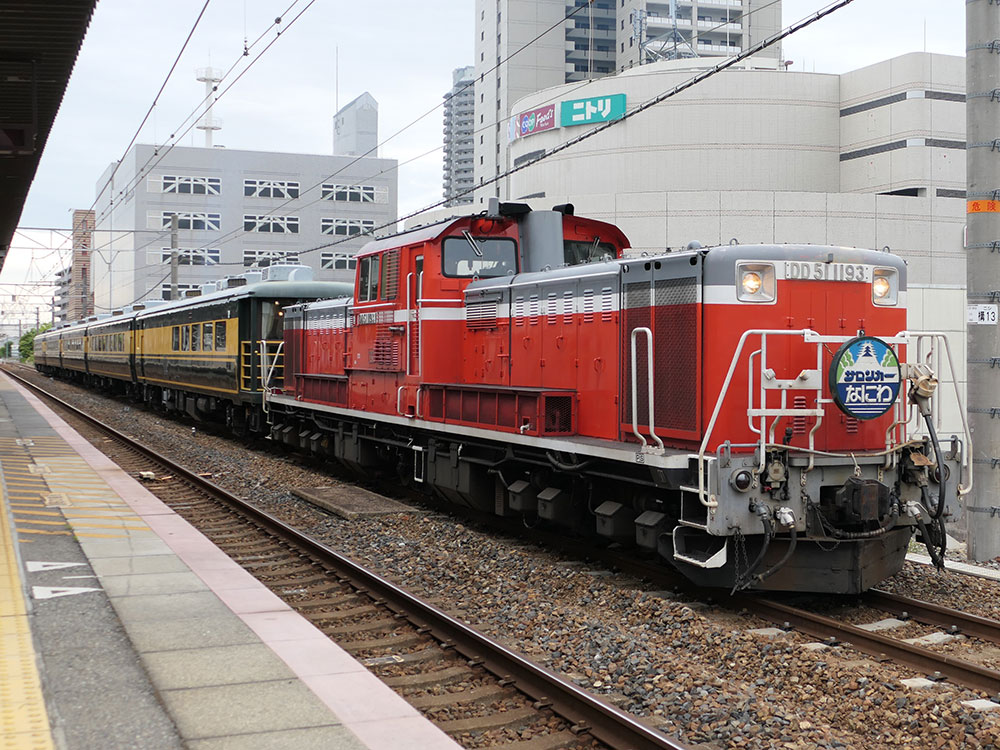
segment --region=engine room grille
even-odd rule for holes
[[[400,346],[398,340],[394,339],[391,340],[376,340],[373,345],[370,356],[370,363],[378,370],[400,370]]]
[[[698,279],[694,277],[656,280],[652,285],[645,281],[625,285],[624,301],[625,305],[622,346],[623,378],[621,393],[623,423],[632,423],[631,364],[631,334],[636,328],[647,327],[653,331],[653,363],[655,427],[684,431],[698,430],[698,379],[700,375],[698,364]],[[637,409],[636,422],[641,425],[649,424],[646,341],[644,336],[639,336],[637,342]]]
[[[466,308],[466,318],[467,328],[472,329],[496,328],[497,324],[498,304],[496,300],[480,300],[469,303]]]

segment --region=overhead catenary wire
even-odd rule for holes
[[[582,134],[548,150],[534,159],[507,170],[471,188],[456,192],[441,200],[398,218],[365,231],[303,250],[288,251],[289,254],[303,255],[343,244],[364,236],[370,235],[378,231],[442,206],[450,200],[467,195],[484,186],[489,185],[534,165],[591,137],[612,127],[689,88],[776,43],[799,30],[815,22],[849,4],[852,0],[839,0],[749,48],[743,52],[699,73],[686,81],[642,104],[635,109],[627,113],[620,119],[602,124]],[[220,238],[215,238],[211,244],[215,244],[226,241],[247,230],[234,230]],[[307,192],[339,174],[343,167],[332,175],[303,192]],[[281,209],[295,199],[288,199],[270,213]],[[436,107],[417,119],[422,119],[439,107]],[[402,130],[396,132],[382,144],[397,136]],[[426,153],[433,153],[440,149],[436,148]],[[350,163],[355,163],[363,157],[359,157]],[[578,6],[577,11],[587,6]],[[207,249],[210,245],[206,245],[200,249]],[[229,264],[211,264],[215,265],[231,265]]]
[[[303,197],[339,175],[420,121],[474,84],[470,82],[456,91],[449,93],[441,102],[365,152],[320,181],[300,191],[298,198],[289,198],[257,218],[262,219],[276,216],[277,212],[295,203],[298,211],[324,201],[321,190],[318,196],[306,203],[299,203]],[[286,256],[297,256],[320,249],[346,243],[361,237],[369,236],[382,229],[392,227],[399,222],[441,206],[478,188],[504,178],[507,174],[502,174],[471,189],[450,194],[441,201],[421,209],[415,213],[323,245],[305,250],[275,251]],[[587,7],[594,0],[589,0],[584,4],[576,6],[572,11],[478,76],[480,80],[488,73],[495,71],[550,32],[562,26],[564,22]],[[193,250],[206,250],[213,246],[227,242],[248,233],[245,228],[235,228]],[[366,179],[371,179],[398,170],[399,167],[442,149],[442,145],[389,169],[384,169]],[[778,4],[781,0],[772,0],[743,14],[744,19]],[[490,130],[508,119],[506,115],[474,130],[473,135]],[[570,90],[571,94],[591,84],[595,80],[585,80]],[[561,92],[541,103],[549,103],[563,97],[567,92]],[[242,263],[231,262],[212,264],[218,266],[238,266]],[[707,30],[713,31],[723,27],[728,22],[724,21]]]
[[[363,159],[364,159],[395,138],[444,106],[445,102],[457,96],[468,88],[474,86],[474,82],[470,82],[457,91],[449,93],[442,101],[415,118],[407,124],[362,154],[356,156],[352,160],[318,182],[300,191],[300,196],[322,187],[327,181],[335,178]],[[588,0],[585,4],[576,7],[570,12],[490,68],[481,75],[493,72],[536,42],[547,34],[560,27],[568,20],[595,1]],[[212,244],[222,243],[246,233],[246,229],[234,229],[213,240]],[[290,198],[260,216],[264,218],[275,216],[277,212],[302,198]],[[320,197],[299,207],[302,208],[313,205],[323,199],[320,191]],[[197,249],[206,249],[210,246],[206,244]],[[495,127],[500,120],[487,127]],[[438,150],[442,147],[437,147],[428,153]]]
[[[620,124],[719,73],[773,45],[792,34],[852,3],[855,0],[837,0],[829,5],[770,36],[737,55],[723,60],[719,64],[698,73],[687,80],[641,104],[633,110],[625,113],[621,118],[600,124],[581,134],[547,150],[536,157],[492,177],[480,183],[397,219],[393,222],[374,227],[363,234],[370,234],[391,225],[420,215],[443,205],[450,200],[470,194],[481,188],[495,183],[511,175],[533,166],[594,136]],[[301,255],[341,244],[351,238],[346,238],[297,252]]]
[[[154,146],[154,152],[119,191],[118,195],[126,194],[136,186],[142,178],[158,164],[197,123],[196,115],[206,113],[240,80],[273,45],[283,33],[281,29],[259,54],[250,61],[247,65],[225,89],[213,98],[217,85],[212,92],[205,96],[171,133],[169,137],[164,143]],[[271,29],[282,24],[282,19],[302,0],[293,0],[282,15],[277,16],[257,38],[248,46],[245,41],[243,48],[228,70],[224,73],[220,82],[226,80],[256,45],[260,43]],[[317,0],[309,0],[307,5],[285,25],[284,30],[290,28]],[[101,195],[114,178],[114,172],[110,176],[90,207],[91,210],[95,208]],[[101,221],[114,207],[114,196],[112,196],[108,206],[96,220]],[[203,111],[202,108],[209,99],[213,99]],[[122,159],[129,152],[127,147]],[[120,159],[114,170],[122,163]],[[129,149],[135,141],[134,137]]]
[[[128,151],[136,141],[143,128],[149,119],[174,72],[181,58],[212,0],[205,0],[203,5],[176,57],[146,113],[122,154],[122,158],[116,162],[111,174],[96,196],[90,208],[93,209],[109,185],[113,184],[114,177]]]
[[[456,91],[450,93],[438,104],[428,110],[397,131],[331,174],[301,191],[299,198],[291,198],[287,199],[261,216],[261,218],[274,217],[276,213],[287,206],[300,200],[302,196],[320,187],[329,180],[333,179],[349,168],[380,148],[399,135],[442,107],[444,103],[457,96],[470,87],[474,85],[474,81],[466,84]],[[479,75],[480,80],[487,74],[495,71],[535,43],[547,34],[560,27],[568,20],[591,4],[593,0],[588,1],[577,6],[558,21],[554,23],[503,59]],[[164,144],[157,147],[146,162],[129,181],[126,186],[119,191],[119,195],[126,193],[134,188],[142,178],[165,157],[176,144],[175,140],[168,146]],[[223,243],[247,233],[246,228],[236,228],[192,250],[208,250],[211,246]],[[384,169],[371,177],[377,177],[396,170],[400,167],[439,150],[444,146],[438,146],[422,155],[406,161],[387,170]],[[375,231],[391,226],[397,222],[392,222],[368,231],[352,235],[347,238],[336,243],[341,244],[359,236],[365,236]],[[779,3],[781,0],[773,0],[769,3],[751,10],[744,15],[745,18]],[[476,129],[474,134],[489,130],[501,123],[508,118],[504,117]],[[182,127],[196,113],[200,110],[202,105],[210,97],[205,97],[182,123]],[[248,55],[248,49],[252,49],[263,37],[268,31],[264,30],[254,42],[244,49],[243,55]],[[308,203],[298,205],[299,209],[306,208],[323,200],[321,191],[319,196]],[[456,193],[445,197],[445,203],[467,193]],[[135,252],[148,248],[155,242],[155,238],[139,248],[134,248]],[[594,80],[588,80],[580,83],[573,91],[591,84]],[[94,248],[95,252],[104,257],[102,251],[109,243]],[[239,60],[238,59],[223,76],[223,81],[232,72]],[[181,136],[189,132],[194,123],[194,121],[181,132]],[[723,21],[708,31],[715,30],[722,27],[727,22]],[[285,10],[286,15],[299,0],[293,0],[292,4]],[[286,28],[290,27],[309,6],[307,6]],[[243,264],[237,263],[214,264],[215,265],[233,266]],[[295,255],[298,251],[287,251],[286,255]],[[438,206],[434,205],[421,211],[429,210]],[[165,147],[166,151],[160,153],[159,149]],[[155,157],[157,162],[149,166]],[[554,96],[550,101],[554,101],[559,96]],[[170,139],[175,139],[176,134],[172,134]],[[274,23],[280,22],[280,15]],[[226,92],[216,97],[216,101]],[[500,175],[497,179],[502,179],[504,175]],[[102,212],[101,218],[107,214]],[[230,90],[231,85],[225,89]]]

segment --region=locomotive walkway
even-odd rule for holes
[[[350,749],[453,748],[458,746],[309,623],[293,611],[25,391],[0,374],[0,743],[4,748],[187,747],[200,749],[281,747]]]

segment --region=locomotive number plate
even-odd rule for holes
[[[855,282],[871,282],[873,277],[873,270],[871,266],[856,264],[813,262],[795,261],[785,261],[784,266],[784,279],[796,280],[838,281]]]

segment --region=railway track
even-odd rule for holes
[[[730,597],[721,592],[715,603],[736,610],[745,610],[786,630],[794,630],[822,641],[846,645],[881,661],[890,661],[929,676],[934,680],[947,679],[955,684],[996,697],[1000,695],[1000,671],[896,638],[776,600],[764,594],[742,594]],[[977,616],[958,610],[872,588],[859,599],[861,604],[917,622],[938,627],[952,635],[962,635],[992,644],[1000,644],[1000,621]],[[595,557],[623,571],[654,582],[659,586],[684,590],[696,597],[704,597],[705,592],[693,589],[685,579],[660,566],[629,558],[614,552],[596,552]]]
[[[289,604],[371,670],[453,738],[467,747],[500,747],[509,750],[553,750],[563,748],[681,749],[687,747],[466,625],[429,602],[424,601],[197,474],[177,464],[5,368],[5,372],[86,427],[110,438],[100,448],[132,475],[152,471],[158,479],[148,485],[152,491]]]

